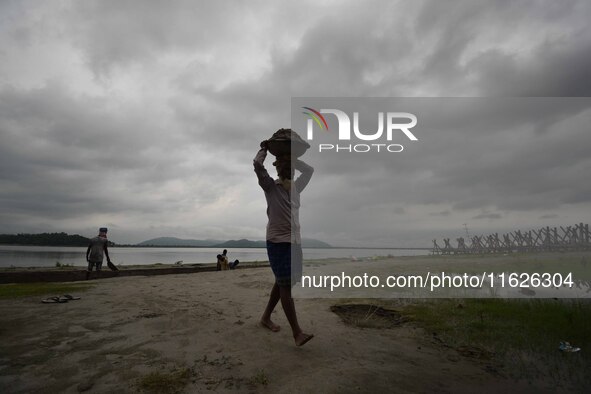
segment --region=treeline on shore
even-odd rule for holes
[[[109,240],[108,246],[113,247],[162,247],[177,248],[184,247],[229,248],[266,248],[266,241],[253,241],[246,239],[224,241],[214,240],[187,240],[170,237],[161,237],[142,242],[138,244],[117,244]],[[76,234],[70,235],[64,232],[58,232],[54,233],[50,233],[30,234],[26,233],[12,234],[0,234],[0,245],[46,246],[62,246],[85,247],[89,245],[90,239],[86,237]],[[332,246],[324,242],[312,239],[303,239],[303,246],[309,248],[331,248]]]
[[[88,246],[89,242],[89,238],[84,237],[77,234],[72,235],[62,232],[57,233],[23,234],[0,234],[0,244],[11,245],[23,245],[46,246]]]

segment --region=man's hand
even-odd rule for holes
[[[265,140],[260,143],[260,148],[267,150],[268,150],[268,140]]]

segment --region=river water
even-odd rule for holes
[[[184,264],[198,264],[215,263],[217,254],[221,253],[222,249],[212,248],[155,248],[111,247],[108,251],[112,261],[117,265],[172,264],[180,261]],[[83,267],[86,263],[85,254],[87,249],[83,247],[12,246],[8,245],[0,245],[0,267],[55,267],[57,263]],[[429,250],[368,249],[350,249],[331,248],[327,249],[304,249],[304,256],[305,260],[332,258],[349,258],[353,256],[360,259],[375,256],[404,256],[427,255]],[[241,261],[268,261],[266,249],[262,248],[237,248],[228,250],[228,257],[231,262],[237,259]]]

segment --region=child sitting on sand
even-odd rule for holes
[[[224,270],[233,269],[239,264],[239,260],[235,260],[234,262],[230,263],[228,261],[227,255],[227,251],[228,250],[224,249],[222,255],[218,254],[217,257],[217,271]]]

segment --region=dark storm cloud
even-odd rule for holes
[[[239,228],[237,235],[245,238],[264,225],[264,202],[255,182],[251,162],[260,141],[290,123],[290,97],[455,96],[588,96],[591,92],[588,74],[591,64],[591,4],[585,1],[496,1],[340,2],[332,4],[204,2],[84,1],[55,6],[50,3],[2,4],[0,31],[0,173],[2,218],[10,229],[34,228],[33,223],[59,223],[59,219],[85,217],[79,228],[93,228],[98,217],[117,225],[147,229],[134,239],[161,229],[193,234],[202,227],[223,233]],[[427,130],[398,157],[376,157],[370,170],[349,159],[313,163],[318,169],[304,199],[309,211],[301,211],[308,229],[320,235],[341,232],[341,239],[408,240],[427,237],[472,219],[512,227],[510,220],[549,219],[550,214],[571,219],[574,207],[589,208],[591,190],[581,175],[590,171],[587,102],[567,102],[515,112],[509,99],[504,110],[472,107],[468,115],[460,103],[455,111],[429,110],[435,116],[449,116],[441,130]],[[327,215],[313,215],[322,207]]]
[[[554,214],[548,214],[540,216],[540,219],[553,219],[558,217],[558,215]]]
[[[89,97],[73,97],[62,85],[49,85],[45,88],[26,91],[6,88],[0,96],[0,134],[3,142],[0,151],[0,173],[3,186],[2,203],[12,211],[56,218],[66,218],[105,212],[116,213],[139,212],[145,214],[156,211],[166,202],[166,197],[148,198],[156,187],[163,187],[170,181],[189,178],[194,169],[183,164],[184,158],[175,155],[184,139],[163,131],[145,120],[143,112],[133,108],[123,114],[111,111],[105,101]],[[207,201],[219,197],[214,188],[203,188],[202,193],[193,196],[195,200]]]
[[[415,21],[415,34],[420,37],[437,37],[437,45],[427,56],[420,74],[433,81],[433,85],[445,87],[449,95],[470,93],[481,96],[585,96],[591,94],[591,86],[586,76],[591,60],[591,31],[584,21],[591,16],[591,4],[579,1],[567,1],[558,3],[550,1],[457,1],[453,2],[425,2]]]
[[[76,2],[68,15],[70,32],[73,36],[72,41],[83,51],[92,70],[98,75],[110,73],[112,67],[155,62],[161,57],[177,51],[190,51],[196,54],[208,53],[214,49],[216,43],[230,41],[242,31],[249,32],[256,17],[257,2],[247,4],[223,2],[198,2],[187,0],[176,1],[172,3],[157,1],[126,1],[98,1]]]
[[[501,214],[497,213],[483,213],[473,217],[473,219],[499,219],[503,216]]]
[[[465,1],[443,2],[430,1],[397,3],[380,3],[375,7],[364,5],[340,5],[338,15],[328,16],[307,30],[295,51],[288,56],[273,56],[271,72],[254,85],[246,83],[248,97],[261,91],[288,92],[293,96],[463,96],[574,96],[587,95],[591,92],[586,72],[590,57],[591,31],[585,21],[591,14],[591,5],[578,1],[568,1],[559,5],[551,1],[528,1],[506,2]]]

